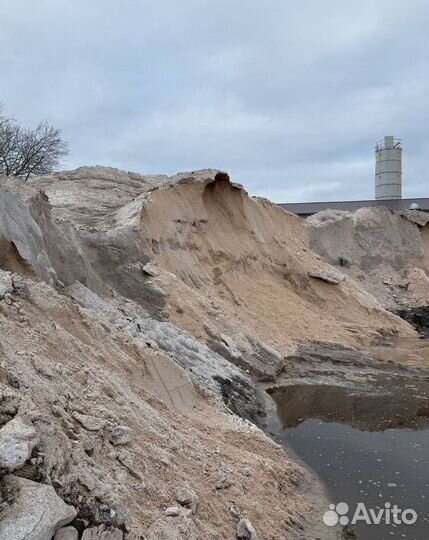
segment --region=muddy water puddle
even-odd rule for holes
[[[323,384],[293,384],[271,391],[282,426],[281,440],[306,464],[317,473],[325,485],[332,504],[347,503],[348,513],[344,513],[346,506],[337,507],[342,513],[331,512],[324,517],[330,524],[341,518],[341,522],[336,525],[339,531],[346,526],[349,537],[361,540],[425,540],[429,538],[429,417],[428,382],[395,375],[368,375],[367,385],[358,387]],[[416,522],[412,512],[402,513],[411,508],[417,515]],[[351,523],[358,507],[357,522]]]

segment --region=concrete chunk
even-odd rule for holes
[[[2,480],[7,490],[15,494],[15,498],[2,516],[0,523],[0,540],[51,540],[57,529],[69,523],[75,518],[76,514],[74,507],[66,504],[56,493],[52,486],[41,484],[25,479],[10,475]]]
[[[6,469],[11,472],[22,467],[29,458],[34,447],[37,441],[37,435],[33,426],[25,424],[21,418],[17,416],[0,429],[0,469]]]
[[[102,419],[89,415],[82,414],[75,411],[72,414],[73,418],[77,420],[83,427],[89,431],[100,431],[104,427],[106,422]]]
[[[238,540],[259,540],[256,532],[250,521],[247,519],[241,519],[237,526],[237,531],[236,535]]]
[[[310,277],[324,281],[331,284],[338,284],[345,280],[345,276],[344,275],[334,271],[330,272],[324,271],[309,271],[308,273],[309,277]]]

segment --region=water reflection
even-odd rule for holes
[[[381,540],[400,539],[421,540],[429,538],[429,427],[427,382],[399,376],[372,376],[365,388],[340,387],[333,385],[296,384],[272,391],[284,430],[282,436],[284,444],[293,449],[301,459],[317,472],[326,485],[333,503],[344,501],[353,509],[358,502],[364,502],[367,507],[377,510],[384,507],[385,503],[397,504],[401,509],[412,508],[420,515],[415,525],[382,524],[369,526],[361,523],[352,527],[359,540]]]
[[[377,431],[395,427],[407,427],[418,429],[425,426],[428,422],[429,412],[428,383],[403,377],[383,375],[373,376],[367,382],[365,387],[357,387],[320,384],[294,384],[270,392],[277,403],[279,415],[285,428],[295,427],[308,418],[318,418],[328,422],[333,421],[345,423],[362,430]]]

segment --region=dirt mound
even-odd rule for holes
[[[145,177],[106,168],[96,167],[79,169],[35,180],[28,188],[35,199],[38,190],[42,189],[50,203],[50,221],[43,215],[44,235],[67,236],[67,252],[57,256],[51,240],[46,250],[59,279],[67,285],[77,280],[104,297],[114,291],[137,302],[158,319],[167,319],[207,343],[215,341],[224,345],[223,334],[238,353],[247,358],[255,350],[254,339],[277,349],[282,354],[294,349],[296,342],[324,339],[355,345],[368,342],[387,332],[409,332],[409,328],[381,309],[377,302],[352,280],[332,284],[333,269],[310,249],[307,229],[299,218],[282,210],[267,200],[249,197],[242,187],[231,182],[227,174],[212,170],[182,173],[172,177],[158,176]],[[151,261],[160,269],[155,275],[146,274],[144,266]],[[57,229],[51,234],[51,224]]]
[[[52,484],[62,499],[77,508],[78,516],[74,523],[79,527],[96,525],[100,522],[128,531],[130,538],[136,538],[156,523],[160,526],[171,519],[164,516],[164,509],[175,504],[176,491],[189,485],[198,495],[198,510],[192,516],[195,538],[230,538],[237,519],[228,509],[233,503],[256,524],[262,523],[258,508],[263,509],[267,537],[276,537],[289,520],[299,519],[307,510],[305,501],[294,494],[294,485],[302,475],[301,470],[288,461],[279,447],[267,439],[258,429],[223,410],[219,403],[201,395],[189,378],[149,337],[133,338],[121,326],[121,319],[112,325],[108,314],[92,309],[82,309],[44,283],[37,284],[14,275],[14,292],[0,303],[0,324],[2,336],[0,383],[1,390],[0,411],[1,425],[7,425],[12,418],[21,418],[37,432],[38,440],[31,454],[32,459],[14,473],[31,481]],[[131,433],[130,441],[119,444],[113,436],[123,426]]]
[[[157,280],[168,293],[170,303],[182,309],[172,309],[170,316],[174,323],[190,330],[201,339],[207,334],[207,326],[215,333],[230,336],[245,350],[249,335],[253,336],[284,353],[294,347],[296,342],[318,339],[337,341],[353,345],[377,338],[377,332],[408,331],[397,319],[388,315],[373,298],[350,279],[332,281],[328,278],[338,273],[310,249],[307,231],[301,219],[284,211],[267,200],[252,198],[239,186],[232,184],[225,173],[185,178],[152,191],[144,203],[139,218],[139,225],[149,245],[152,259],[175,278],[158,276]]]
[[[383,207],[358,209],[355,213],[340,211],[326,210],[306,219],[306,224],[309,232],[311,248],[332,265],[339,267],[341,271],[357,280],[364,288],[378,299],[383,306],[392,310],[419,306],[427,304],[429,300],[429,217],[426,213],[417,211],[394,211]]]
[[[295,464],[256,425],[265,411],[255,380],[274,380],[285,368],[285,355],[300,345],[317,339],[349,345],[379,341],[388,334],[415,335],[409,324],[383,310],[376,300],[347,275],[339,272],[311,250],[307,230],[302,221],[266,200],[250,198],[241,186],[232,183],[226,173],[210,170],[166,176],[142,176],[97,166],[61,173],[22,184],[9,178],[0,180],[0,378],[0,476],[7,478],[0,492],[0,522],[10,523],[19,518],[27,538],[49,538],[53,530],[69,522],[86,538],[166,539],[233,539],[239,521],[246,517],[264,539],[313,538],[314,501],[301,491],[308,474]],[[48,484],[54,489],[42,490],[36,510],[44,519],[30,520],[21,515],[29,496]],[[44,505],[50,499],[65,517],[53,522]]]

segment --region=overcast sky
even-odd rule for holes
[[[144,173],[166,173],[210,167],[226,170],[253,195],[262,195],[279,202],[373,198],[374,174],[374,143],[388,133],[404,139],[404,197],[429,196],[429,0],[14,0],[0,0],[0,99],[6,106],[6,111],[30,127],[44,118],[61,129],[71,148],[66,168],[94,164],[107,165]]]

